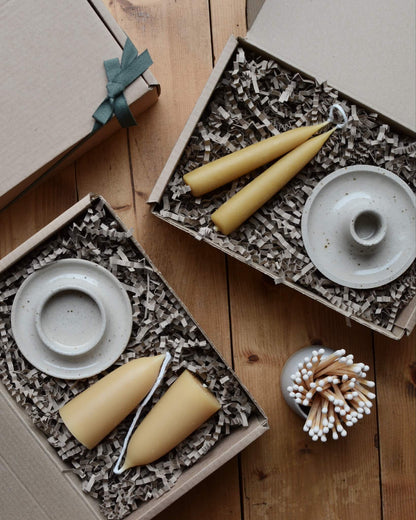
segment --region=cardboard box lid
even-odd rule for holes
[[[412,132],[416,132],[416,0],[402,0],[398,2],[374,0],[326,0],[302,1],[281,0],[277,2],[266,0],[247,34],[246,40],[279,58],[279,59],[321,81],[326,81],[334,88],[401,125]]]
[[[3,101],[0,147],[1,168],[0,177],[0,196],[70,149],[77,143],[90,134],[94,121],[91,115],[105,98],[107,80],[103,64],[103,60],[121,57],[123,44],[126,38],[100,0],[81,0],[77,2],[70,2],[51,0],[0,0],[0,49],[3,72],[0,88],[0,96]],[[124,91],[129,104],[143,95],[150,88],[143,75]]]

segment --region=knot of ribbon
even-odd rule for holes
[[[93,133],[109,121],[114,114],[122,127],[126,127],[133,126],[137,124],[130,110],[124,95],[124,89],[145,72],[153,62],[147,50],[139,55],[137,50],[129,38],[127,38],[120,62],[118,58],[109,59],[104,61],[104,65],[108,81],[106,88],[107,90],[107,97],[99,106],[93,115],[95,121]]]

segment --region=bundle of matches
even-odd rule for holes
[[[368,389],[375,386],[374,382],[366,380],[366,374],[369,369],[368,365],[361,363],[354,363],[353,355],[347,355],[344,349],[337,350],[329,355],[325,355],[325,349],[313,350],[311,357],[305,357],[303,361],[298,364],[298,371],[290,377],[294,383],[286,389],[297,404],[306,407],[310,407],[303,430],[308,433],[314,441],[320,440],[325,443],[330,432],[333,439],[347,436],[346,426],[351,427],[366,414],[370,414],[372,405],[370,400],[375,398],[375,394]]]

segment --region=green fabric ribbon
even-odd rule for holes
[[[145,72],[153,62],[147,50],[139,55],[137,50],[129,38],[127,39],[120,62],[118,58],[109,59],[104,61],[104,65],[108,81],[107,86],[107,96],[94,113],[93,117],[95,121],[93,132],[95,132],[109,121],[114,113],[122,127],[126,127],[133,126],[137,124],[130,110],[127,102],[123,93],[124,89]]]

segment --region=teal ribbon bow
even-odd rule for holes
[[[104,65],[108,81],[107,86],[107,96],[94,113],[93,117],[95,121],[93,133],[107,123],[111,118],[115,114],[121,126],[126,127],[133,126],[137,124],[130,110],[127,102],[123,93],[125,88],[145,72],[153,62],[147,50],[139,55],[137,50],[129,38],[127,39],[120,62],[118,58],[109,59],[104,61]]]

